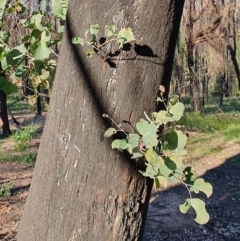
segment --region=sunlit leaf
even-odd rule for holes
[[[155,124],[151,121],[152,122],[149,122],[143,119],[140,119],[136,124],[136,128],[138,132],[142,135],[142,140],[144,144],[148,147],[154,147],[158,144],[157,135],[157,128]]]
[[[137,159],[144,156],[143,155],[143,154],[139,152],[133,152],[131,159]]]
[[[108,25],[110,26],[105,26],[105,30],[104,28],[105,35],[106,37],[110,37],[115,34],[116,28],[116,26],[114,25]]]
[[[117,139],[113,141],[112,144],[112,149],[116,148],[117,149],[124,150],[128,148],[128,146],[125,139],[120,139],[122,140],[119,139]]]
[[[148,149],[144,155],[146,159],[148,162],[149,163],[156,168],[160,168],[164,163],[162,158],[152,149]]]
[[[48,48],[45,42],[39,41],[41,42],[36,42],[36,43],[32,45],[31,50],[31,51],[33,55],[36,59],[40,59],[40,60],[49,58],[49,57],[51,53],[51,52],[50,48]]]
[[[142,175],[146,177],[149,177],[153,179],[157,174],[158,176],[158,169],[154,167],[149,163],[146,164],[147,167],[145,171],[141,171]]]
[[[170,106],[169,112],[172,114],[175,121],[179,120],[183,115],[185,107],[183,104],[184,103],[178,102],[176,104],[171,107]]]
[[[5,43],[7,44],[9,39],[10,35],[9,31],[0,31],[0,40],[1,40]]]
[[[96,34],[98,33],[100,28],[99,25],[100,24],[96,24],[94,25],[90,25],[90,33],[94,35],[98,35]]]
[[[210,197],[212,195],[213,189],[211,184],[207,182],[203,181],[205,180],[201,178],[197,178],[199,179],[196,179],[194,183],[194,187],[203,192],[208,196],[206,197]]]
[[[7,2],[7,0],[1,0],[0,3],[0,18],[1,20],[4,12],[4,10],[5,9]]]
[[[118,36],[118,38],[117,42],[118,41],[120,45],[120,48],[122,48],[124,44],[129,43],[131,41],[135,40],[135,39],[132,29],[129,27],[125,28],[124,28],[119,31]]]
[[[72,40],[72,43],[75,44],[81,44],[83,47],[84,43],[84,40],[82,38],[78,37],[74,37]]]
[[[179,205],[180,210],[182,213],[186,213],[189,209],[191,207],[195,210],[196,216],[195,221],[200,224],[202,225],[207,223],[209,220],[209,215],[206,210],[205,206],[205,202],[197,198],[195,198],[189,199],[191,198],[187,199],[185,203],[181,205]]]
[[[166,178],[162,176],[158,176],[156,177],[155,178],[155,187],[158,188],[161,186],[163,186],[165,189],[168,185],[168,182]]]
[[[51,35],[49,31],[48,30],[44,30],[43,32],[42,30],[41,37],[41,41],[44,42],[49,42],[51,39]]]
[[[109,128],[108,128],[104,134],[104,137],[107,138],[111,137],[112,135],[116,134],[117,130],[115,128],[111,127]]]

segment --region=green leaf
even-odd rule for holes
[[[149,163],[146,163],[146,165],[147,167],[145,171],[139,171],[141,172],[143,176],[152,178],[153,179],[157,174],[158,176],[158,169],[154,167]]]
[[[69,0],[52,0],[53,10],[54,15],[57,19],[58,18],[65,20],[66,18],[67,11],[68,7],[68,4]]]
[[[124,28],[119,31],[118,36],[118,40],[117,40],[120,45],[120,48],[122,48],[124,44],[129,43],[131,41],[135,40],[135,39],[132,29],[129,27],[125,28]]]
[[[170,158],[166,158],[164,161],[166,166],[171,170],[176,170],[177,168],[177,164],[176,166],[175,162],[173,162]]]
[[[206,210],[205,206],[205,202],[197,198],[193,198],[191,199],[187,199],[184,204],[180,205],[179,206],[180,210],[182,213],[186,213],[189,209],[191,207],[195,210],[196,216],[195,221],[200,224],[202,225],[207,223],[209,220],[209,215]]]
[[[14,60],[17,59],[18,59],[24,56],[27,52],[27,50],[24,44],[20,45],[12,49],[11,53],[12,57]]]
[[[136,128],[138,132],[142,135],[142,140],[145,145],[149,148],[150,147],[154,147],[158,144],[157,135],[157,128],[155,124],[151,121],[149,122],[143,119],[140,119],[136,124]]]
[[[128,148],[128,146],[125,139],[120,139],[122,140],[119,139],[117,139],[113,141],[112,144],[112,149],[116,148],[117,149],[124,150]]]
[[[182,131],[178,130],[176,131],[172,131],[166,134],[165,136],[164,149],[167,149],[181,153],[182,149],[183,151],[185,147],[187,142],[187,138],[185,134]]]
[[[173,171],[168,168],[165,164],[165,163],[161,166],[160,171],[161,175],[162,175],[166,178],[168,178],[171,174]]]
[[[187,201],[190,199],[187,199],[184,204],[180,205],[179,206],[180,211],[185,214],[186,212],[187,214],[187,212],[191,207],[190,203]]]
[[[168,182],[166,178],[162,176],[158,176],[156,177],[155,177],[154,181],[155,187],[156,189],[160,187],[161,186],[163,186],[165,189],[168,185]]]
[[[140,136],[137,134],[132,134],[130,133],[127,137],[127,144],[128,142],[130,149],[131,147],[131,152],[129,151],[131,154],[133,150],[133,149],[137,148],[139,144],[139,142]]]
[[[3,89],[3,91],[4,91],[6,95],[8,95],[17,91],[18,87],[17,89],[17,86],[10,82],[7,82]]]
[[[78,37],[74,37],[72,40],[72,43],[75,44],[81,44],[83,47],[84,43],[84,40],[82,38]]]
[[[0,76],[0,89],[2,90],[4,87],[7,81],[6,77],[4,77]]]
[[[40,31],[47,30],[47,27],[44,27],[41,22],[42,22],[42,17],[44,16],[40,13],[38,13],[32,16],[30,22],[31,20],[32,28],[34,29],[38,29]]]
[[[115,128],[111,127],[109,128],[108,128],[104,134],[104,137],[107,138],[108,138],[117,133],[117,130]]]
[[[24,35],[21,39],[21,40],[23,43],[31,39],[31,35]]]
[[[178,102],[176,104],[170,107],[169,112],[172,114],[175,121],[179,120],[183,115],[184,113],[185,106],[182,104],[184,103]]]
[[[4,71],[11,67],[7,62],[7,60],[6,56],[2,58],[1,61],[1,66]]]
[[[49,31],[48,30],[44,30],[43,32],[42,30],[41,37],[41,41],[47,43],[45,42],[49,42],[51,39],[51,35]]]
[[[208,196],[206,197],[210,197],[212,195],[213,189],[211,184],[207,182],[203,181],[205,180],[201,178],[197,179],[196,179],[194,183],[194,187],[198,189],[198,190],[203,192]]]
[[[41,34],[42,32],[40,30],[36,29],[34,29],[31,34],[32,39],[31,40],[31,44],[33,44],[38,41],[40,40]]]
[[[1,19],[0,21],[0,29],[4,27],[5,25],[5,24]],[[0,11],[1,11],[1,10],[0,9]]]
[[[100,24],[96,24],[94,25],[90,25],[90,33],[94,35],[98,35],[96,34],[98,33],[100,28],[99,25]]]
[[[48,48],[45,42],[39,41],[41,42],[38,42],[34,43],[31,47],[31,52],[36,59],[40,59],[40,60],[49,58],[49,57],[51,53],[51,52],[50,48]]]
[[[116,28],[116,26],[114,25],[108,25],[110,26],[105,26],[104,33],[105,31],[105,35],[107,38],[110,37],[115,34]]]
[[[169,176],[168,178],[170,182],[174,184],[179,183],[182,179],[182,177],[183,167],[179,167],[181,168],[176,169],[173,171],[172,172]]]
[[[144,155],[146,159],[148,162],[149,163],[154,167],[157,168],[161,168],[161,167],[164,163],[163,159],[153,150],[152,149],[148,149]]]
[[[137,159],[144,156],[143,155],[143,154],[139,152],[133,152],[131,159]]]
[[[7,81],[6,77],[4,77],[0,76],[0,90],[3,90],[6,95],[10,95],[8,94],[15,92],[17,90],[17,86],[13,84],[12,83]]]
[[[7,44],[10,36],[10,32],[8,31],[0,31],[0,38],[3,42]]]
[[[91,30],[86,30],[85,33],[85,38],[87,38],[90,31]]]
[[[58,33],[63,33],[64,31],[64,26],[60,26],[58,29]]]
[[[0,20],[2,20],[2,18],[4,11],[5,8],[7,3],[7,0],[1,0],[0,3]]]

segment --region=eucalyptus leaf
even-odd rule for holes
[[[131,159],[137,159],[143,157],[143,154],[139,152],[133,152],[132,155]]]
[[[84,43],[84,40],[82,38],[78,37],[74,37],[72,40],[72,43],[75,44],[81,44],[83,47]]]
[[[111,127],[109,128],[108,128],[104,134],[104,137],[107,138],[108,138],[117,133],[117,130],[115,128]]]
[[[182,116],[183,116],[185,107],[183,103],[179,102],[178,102],[169,108],[169,112],[172,114],[175,121],[179,120]]]
[[[145,171],[141,171],[142,175],[146,177],[149,177],[153,179],[157,174],[158,176],[158,169],[150,164],[150,163],[145,164],[147,165],[147,167]]]
[[[112,144],[112,149],[116,148],[117,149],[124,150],[128,148],[128,146],[125,139],[120,139],[122,140],[119,139],[117,139],[113,141]]]
[[[50,49],[45,42],[40,41],[38,42],[37,42],[31,46],[31,50],[30,50],[33,55],[36,59],[41,60],[49,58],[50,54],[51,54],[51,50]]]
[[[105,31],[105,35],[107,38],[113,36],[114,35],[116,30],[116,26],[114,25],[108,25],[110,26],[105,26],[104,33]]]
[[[98,33],[100,29],[99,24],[94,24],[96,25],[90,25],[90,30],[89,30],[91,34],[96,35],[98,34],[96,33]]]
[[[199,178],[195,180],[194,183],[194,187],[201,191],[205,193],[207,197],[210,197],[212,195],[213,189],[211,184],[207,182],[203,181],[205,180],[201,178]]]
[[[154,147],[158,144],[157,135],[157,131],[158,131],[156,126],[151,120],[150,122],[143,119],[140,119],[136,124],[136,128],[138,132],[142,135],[142,140],[144,144],[148,147]]]
[[[195,210],[196,216],[195,220],[197,223],[202,225],[207,223],[209,220],[209,215],[206,210],[205,206],[205,202],[197,198],[194,198],[190,199],[190,198],[186,200],[184,204],[180,205],[179,206],[180,210],[182,213],[186,213],[191,207]]]
[[[159,185],[164,187],[165,189],[168,185],[168,182],[166,178],[163,176],[157,176],[156,179],[158,179]]]
[[[117,40],[120,45],[120,48],[122,48],[124,44],[131,42],[129,41],[134,41],[135,39],[132,29],[129,27],[125,28],[124,28],[119,31],[118,36],[118,40]]]
[[[149,163],[156,168],[161,168],[161,167],[164,163],[163,159],[152,149],[148,149],[145,153],[144,155],[146,159],[148,162]]]
[[[1,20],[4,12],[4,10],[5,9],[7,2],[7,0],[1,0],[0,3],[0,18]]]
[[[10,32],[8,31],[0,31],[0,38],[3,42],[7,44],[10,36]]]

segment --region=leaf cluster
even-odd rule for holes
[[[145,113],[145,118],[141,118],[133,129],[133,133],[127,133],[109,117],[106,115],[103,116],[112,120],[115,126],[107,129],[104,134],[104,138],[109,138],[118,132],[124,132],[126,137],[123,139],[114,139],[112,142],[112,148],[122,151],[127,151],[131,156],[131,158],[136,160],[143,159],[146,167],[144,171],[140,171],[143,176],[153,179],[155,188],[163,187],[166,188],[169,183],[182,183],[187,189],[189,193],[189,197],[183,205],[180,205],[180,212],[185,213],[191,208],[195,209],[196,215],[195,221],[200,224],[205,224],[209,219],[209,215],[205,208],[205,203],[198,198],[193,198],[192,193],[196,194],[200,192],[204,192],[208,198],[212,193],[212,187],[210,183],[206,182],[201,178],[197,178],[194,169],[191,167],[186,167],[183,162],[183,158],[187,153],[186,149],[187,137],[182,128],[178,123],[184,114],[184,105],[178,100],[178,96],[174,96],[168,103],[165,110],[152,113],[151,118]],[[160,96],[157,100],[165,103],[162,91]]]
[[[104,35],[98,41],[98,36],[97,36],[101,28],[100,28],[99,24],[93,24],[95,25],[90,25],[90,28],[85,31],[85,38],[79,37],[74,37],[72,40],[72,44],[76,44],[91,46],[91,49],[88,49],[86,53],[87,56],[90,57],[101,52],[105,59],[107,55],[106,51],[102,48],[108,44],[115,42],[118,44],[118,49],[122,49],[124,46],[124,44],[130,43],[130,42],[135,40],[135,38],[132,30],[130,27],[122,28],[118,33],[115,25],[108,25],[104,27]]]
[[[28,79],[29,85],[24,87],[30,88],[33,94],[28,99],[29,104],[34,104],[38,96],[40,95],[39,90],[49,90],[55,75],[57,55],[53,50],[55,46],[61,42],[61,33],[54,33],[53,28],[56,17],[47,14],[40,11],[36,11],[26,17],[26,8],[19,0],[11,4],[4,0],[0,4],[0,62],[1,66],[0,71],[1,71],[0,88],[2,90],[7,94],[14,92],[20,87],[25,86],[25,80]],[[16,29],[21,29],[23,34],[15,46],[13,45],[14,31]],[[16,25],[13,29],[9,30],[6,23],[8,17],[15,18]],[[58,12],[54,15],[57,16]]]

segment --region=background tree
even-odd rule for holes
[[[141,1],[134,1],[130,2],[102,0],[98,4],[94,1],[70,1],[68,16],[55,79],[48,117],[43,135],[29,195],[25,207],[18,233],[18,240],[119,240],[141,240],[150,194],[153,183],[138,173],[142,163],[135,163],[126,155],[112,151],[107,141],[100,143],[99,138],[100,134],[109,124],[102,118],[102,114],[106,113],[119,123],[124,119],[133,123],[141,117],[144,110],[151,112],[156,108],[156,100],[159,84],[164,85],[168,93],[172,68],[174,52],[184,1],[180,0],[165,0]],[[126,26],[133,28],[137,42],[132,46],[128,46],[118,55],[116,46],[109,44],[108,48],[110,52],[109,59],[96,57],[90,59],[85,56],[86,48],[72,46],[71,39],[82,34],[93,22],[103,26],[113,23],[120,29]]]

